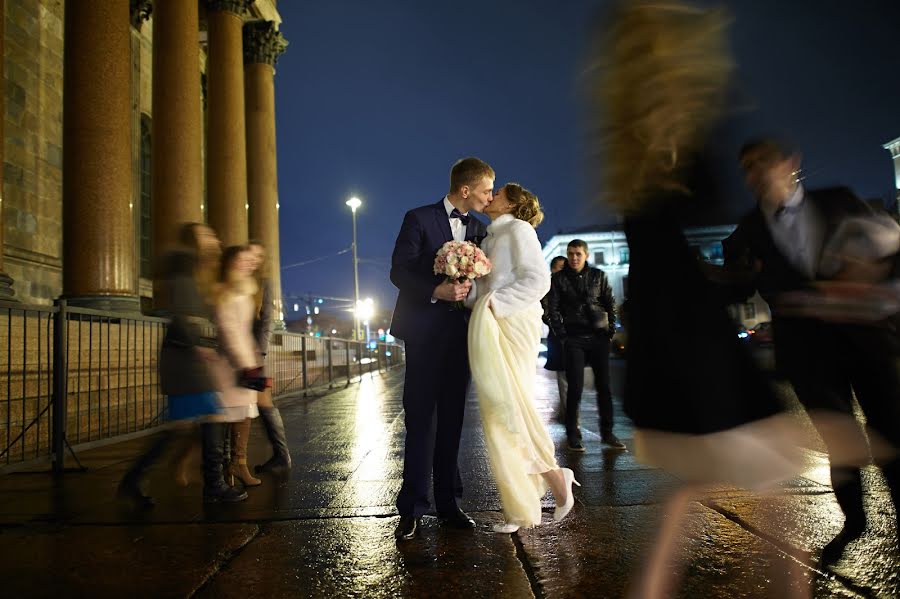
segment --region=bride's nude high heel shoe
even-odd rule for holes
[[[573,471],[568,468],[561,468],[567,492],[566,500],[562,506],[557,506],[554,512],[554,521],[560,521],[570,512],[574,505],[573,485],[581,486],[579,482],[575,480]]]

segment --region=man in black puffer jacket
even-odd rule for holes
[[[620,449],[625,449],[625,445],[613,433],[613,408],[609,382],[609,341],[615,330],[615,303],[612,289],[604,272],[587,264],[588,246],[583,240],[575,239],[568,244],[567,251],[568,264],[561,271],[553,275],[548,302],[550,329],[563,344],[568,384],[566,419],[568,447],[571,451],[584,451],[579,424],[579,410],[584,384],[584,367],[589,364],[594,372],[602,443]]]

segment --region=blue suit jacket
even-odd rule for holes
[[[449,221],[442,198],[439,202],[411,210],[406,214],[394,247],[390,276],[392,283],[398,288],[399,293],[391,324],[391,334],[409,343],[426,340],[430,331],[456,320],[463,322],[458,311],[445,301],[431,302],[433,289],[444,280],[443,276],[434,274],[433,269],[436,254],[444,243],[453,239]],[[475,218],[471,218],[467,226],[465,239],[479,244],[486,234],[486,226]]]

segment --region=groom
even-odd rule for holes
[[[472,283],[448,283],[445,277],[433,273],[435,255],[444,243],[452,240],[480,242],[486,234],[486,227],[470,215],[470,211],[481,212],[491,203],[495,172],[486,162],[470,157],[458,161],[451,169],[449,194],[436,203],[411,210],[406,214],[393,251],[390,278],[399,291],[391,326],[391,334],[405,341],[407,363],[403,399],[406,433],[402,487],[397,498],[400,521],[395,531],[396,539],[403,541],[413,539],[418,533],[421,516],[429,511],[428,489],[429,475],[433,476],[434,497],[438,516],[444,525],[467,530],[476,525],[457,505],[457,492],[461,493],[457,461],[467,388],[470,378],[467,347],[468,310],[457,309],[454,304],[467,296]]]

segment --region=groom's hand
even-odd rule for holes
[[[467,280],[462,283],[454,283],[445,281],[438,285],[434,290],[432,297],[436,299],[451,302],[463,301],[467,296],[472,286],[471,281]]]

